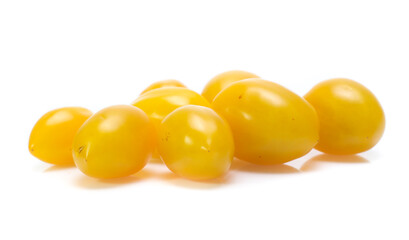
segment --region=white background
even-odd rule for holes
[[[84,1],[38,1],[1,0],[0,5],[0,95],[1,101],[0,136],[1,156],[0,179],[0,239],[276,239],[409,239],[408,150],[409,10],[408,1],[364,1],[354,0],[332,1],[209,1]],[[151,82],[171,78],[179,79],[192,89],[200,92],[206,82],[216,74],[233,69],[246,70],[281,84],[303,96],[318,81],[336,77],[347,77],[361,82],[375,93],[384,107],[387,120],[385,135],[379,144],[370,151],[356,156],[334,159],[314,151],[302,158],[281,166],[263,168],[236,162],[225,183],[197,183],[177,178],[159,164],[150,164],[138,174],[126,179],[111,181],[101,181],[88,178],[75,169],[54,167],[32,157],[28,151],[28,139],[32,126],[48,110],[66,106],[83,106],[95,111],[114,104],[129,104]]]

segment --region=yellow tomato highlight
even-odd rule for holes
[[[372,92],[362,85],[352,80],[340,78],[325,81],[320,83],[315,86],[305,95],[305,99],[312,104],[318,113],[320,124],[320,139],[315,148],[320,151],[332,154],[353,154],[362,152],[370,149],[377,144],[383,134],[385,126],[385,118],[384,113],[380,104]]]
[[[167,116],[163,121],[159,128],[159,152],[163,161],[171,171],[185,178],[196,180],[208,180],[221,177],[229,170],[234,153],[234,144],[232,134],[229,126],[226,121],[210,108],[190,105],[178,108]]]
[[[179,87],[186,88],[186,86],[184,84],[177,80],[169,79],[171,80],[165,80],[156,82],[150,85],[143,91],[142,91],[141,95],[145,93],[154,89],[170,87]]]
[[[153,127],[147,115],[141,110],[133,106],[121,105],[106,108],[98,112],[88,119],[80,129],[75,137],[72,149],[72,153],[76,166],[86,175],[97,178],[114,178],[127,176],[139,171],[144,167],[151,156],[154,145]]]
[[[34,126],[30,135],[29,142],[29,150],[32,155],[45,162],[58,165],[72,165],[74,164],[71,152],[72,143],[76,133],[81,126],[92,114],[91,110],[79,107],[66,107],[50,111],[41,117]]]
[[[235,71],[228,71],[220,74],[211,79],[204,88],[202,92],[202,96],[203,96],[211,103],[219,92],[225,88],[231,83],[246,79],[254,78],[258,78],[260,77],[256,75],[245,71],[233,70]]]
[[[214,100],[212,105],[213,109],[226,119],[232,130],[236,149],[235,156],[240,159],[257,164],[263,164],[263,165],[284,163],[302,156],[306,154],[314,147],[318,140],[318,130],[319,125],[317,115],[314,109],[309,103],[299,96],[278,84],[269,81],[258,79],[249,79],[236,82],[231,84],[219,93]]]

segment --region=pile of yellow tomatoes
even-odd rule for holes
[[[115,178],[128,176],[141,170],[151,158],[162,160],[170,170],[179,176],[193,180],[208,180],[223,177],[229,169],[234,157],[259,165],[281,164],[302,157],[314,148],[325,153],[338,155],[359,153],[371,149],[380,139],[385,129],[385,118],[381,105],[373,94],[361,84],[349,79],[333,79],[321,82],[315,86],[303,97],[299,96],[282,86],[273,82],[260,79],[257,75],[243,71],[230,71],[218,75],[208,82],[201,95],[187,88],[179,81],[169,80],[152,83],[132,104],[107,107],[94,114],[90,110],[79,107],[69,107],[57,109],[47,113],[38,120],[31,133],[29,143],[29,151],[37,158],[47,163],[63,165],[74,164],[86,175],[97,178]]]

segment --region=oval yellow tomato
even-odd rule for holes
[[[325,81],[318,84],[314,87],[305,95],[305,99],[312,104],[318,113],[320,124],[320,138],[319,142],[315,148],[320,151],[332,154],[353,154],[362,152],[368,150],[377,144],[383,134],[385,126],[385,118],[384,113],[380,104],[374,95],[366,88],[362,85],[352,80],[339,78]]]
[[[275,83],[259,79],[249,79],[233,83],[219,93],[214,100],[212,105],[213,109],[225,118],[230,125],[233,133],[236,150],[235,155],[237,158],[258,164],[280,164],[297,158],[306,154],[314,147],[318,140],[318,128],[319,126],[317,114],[311,105],[302,98],[285,88]]]
[[[171,171],[183,177],[194,180],[207,180],[221,177],[227,172],[230,167],[234,152],[234,146],[232,134],[227,122],[211,109],[206,107],[190,105],[178,108],[167,116],[163,121],[159,128],[159,152],[163,161]]]
[[[169,79],[171,80],[165,80],[156,82],[150,85],[143,91],[142,91],[141,95],[145,93],[154,89],[170,87],[179,87],[186,88],[186,86],[184,84],[177,80]]]
[[[179,107],[186,105],[198,105],[203,106],[210,107],[210,105],[206,99],[202,96],[195,92],[191,90],[186,88],[174,87],[168,87],[164,88],[160,88],[152,90],[138,97],[132,104],[132,105],[137,107],[143,110],[149,117],[157,130],[162,120],[171,112]],[[159,155],[156,149],[153,154],[153,159],[159,159]]]
[[[98,112],[88,119],[79,130],[74,139],[72,153],[76,166],[85,174],[92,177],[101,178],[114,178],[128,176],[142,169],[146,164],[152,153],[154,144],[153,131],[153,127],[147,115],[141,110],[132,106],[120,105],[106,108]]]
[[[48,163],[60,165],[67,165],[74,164],[71,152],[72,143],[76,133],[81,126],[93,113],[87,109],[79,107],[65,107],[48,112],[40,118],[33,128],[29,140],[29,150],[32,155],[41,160]]]
[[[209,107],[210,105],[207,100],[197,93],[191,90],[186,88],[174,87],[169,87],[165,88],[160,88],[152,90],[138,97],[132,104],[132,105],[137,107],[141,109],[149,116],[156,127],[158,127],[162,120],[170,113],[177,108],[186,105],[196,105],[205,106]]]
[[[235,71],[228,71],[220,74],[211,79],[204,88],[202,92],[202,96],[203,96],[211,103],[217,94],[231,83],[246,79],[253,78],[260,78],[256,75],[245,71],[233,70]]]

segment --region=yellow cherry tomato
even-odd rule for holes
[[[40,118],[33,128],[29,140],[29,150],[32,155],[41,160],[48,163],[60,165],[72,165],[74,164],[71,152],[72,143],[76,133],[81,126],[93,113],[87,109],[79,107],[65,107],[48,112]]]
[[[179,87],[186,88],[186,86],[182,83],[177,80],[169,79],[171,80],[165,80],[156,82],[150,85],[143,91],[142,91],[141,95],[145,93],[154,89],[170,87]]]
[[[245,71],[233,70],[235,71],[228,71],[220,74],[211,79],[204,88],[202,92],[202,96],[203,96],[211,103],[217,94],[231,83],[246,79],[253,78],[260,78],[256,75]]]
[[[163,161],[171,171],[183,177],[194,180],[207,180],[221,177],[227,172],[230,167],[234,152],[234,144],[232,134],[229,126],[226,121],[219,116],[216,112],[211,109],[206,107],[190,105],[178,108],[165,118],[159,128],[159,152]]]
[[[212,108],[226,119],[230,125],[233,133],[236,150],[235,156],[240,159],[257,164],[280,164],[297,158],[306,154],[314,147],[318,140],[318,129],[319,125],[317,115],[314,109],[309,103],[299,96],[285,88],[275,83],[259,79],[249,79],[233,83],[219,93],[214,100]]]
[[[385,118],[384,113],[380,104],[374,95],[366,88],[362,85],[352,80],[339,78],[325,81],[318,84],[314,87],[305,95],[305,99],[312,104],[318,113],[320,124],[320,139],[315,148],[320,151],[332,154],[353,154],[362,152],[370,149],[377,144],[383,134],[385,126]]]
[[[74,139],[72,152],[76,166],[85,174],[92,177],[101,178],[109,178],[124,177],[132,174],[142,169],[146,164],[151,155],[154,146],[153,131],[153,127],[147,115],[141,110],[132,106],[120,105],[106,108],[98,112],[88,119],[80,129]]]
[[[186,105],[199,105],[203,106],[210,107],[210,105],[206,99],[202,96],[195,92],[191,90],[186,88],[174,87],[168,87],[164,88],[160,88],[152,90],[138,97],[132,104],[132,105],[137,107],[143,110],[149,117],[157,130],[162,120],[170,113],[177,108]],[[154,159],[158,159],[159,155],[155,149],[153,156]]]
[[[132,104],[132,105],[137,107],[141,109],[149,116],[156,127],[158,127],[162,120],[170,113],[177,108],[186,105],[191,105],[210,106],[209,102],[199,94],[191,90],[186,88],[174,87],[169,87],[165,88],[160,88],[152,90],[138,97]]]

